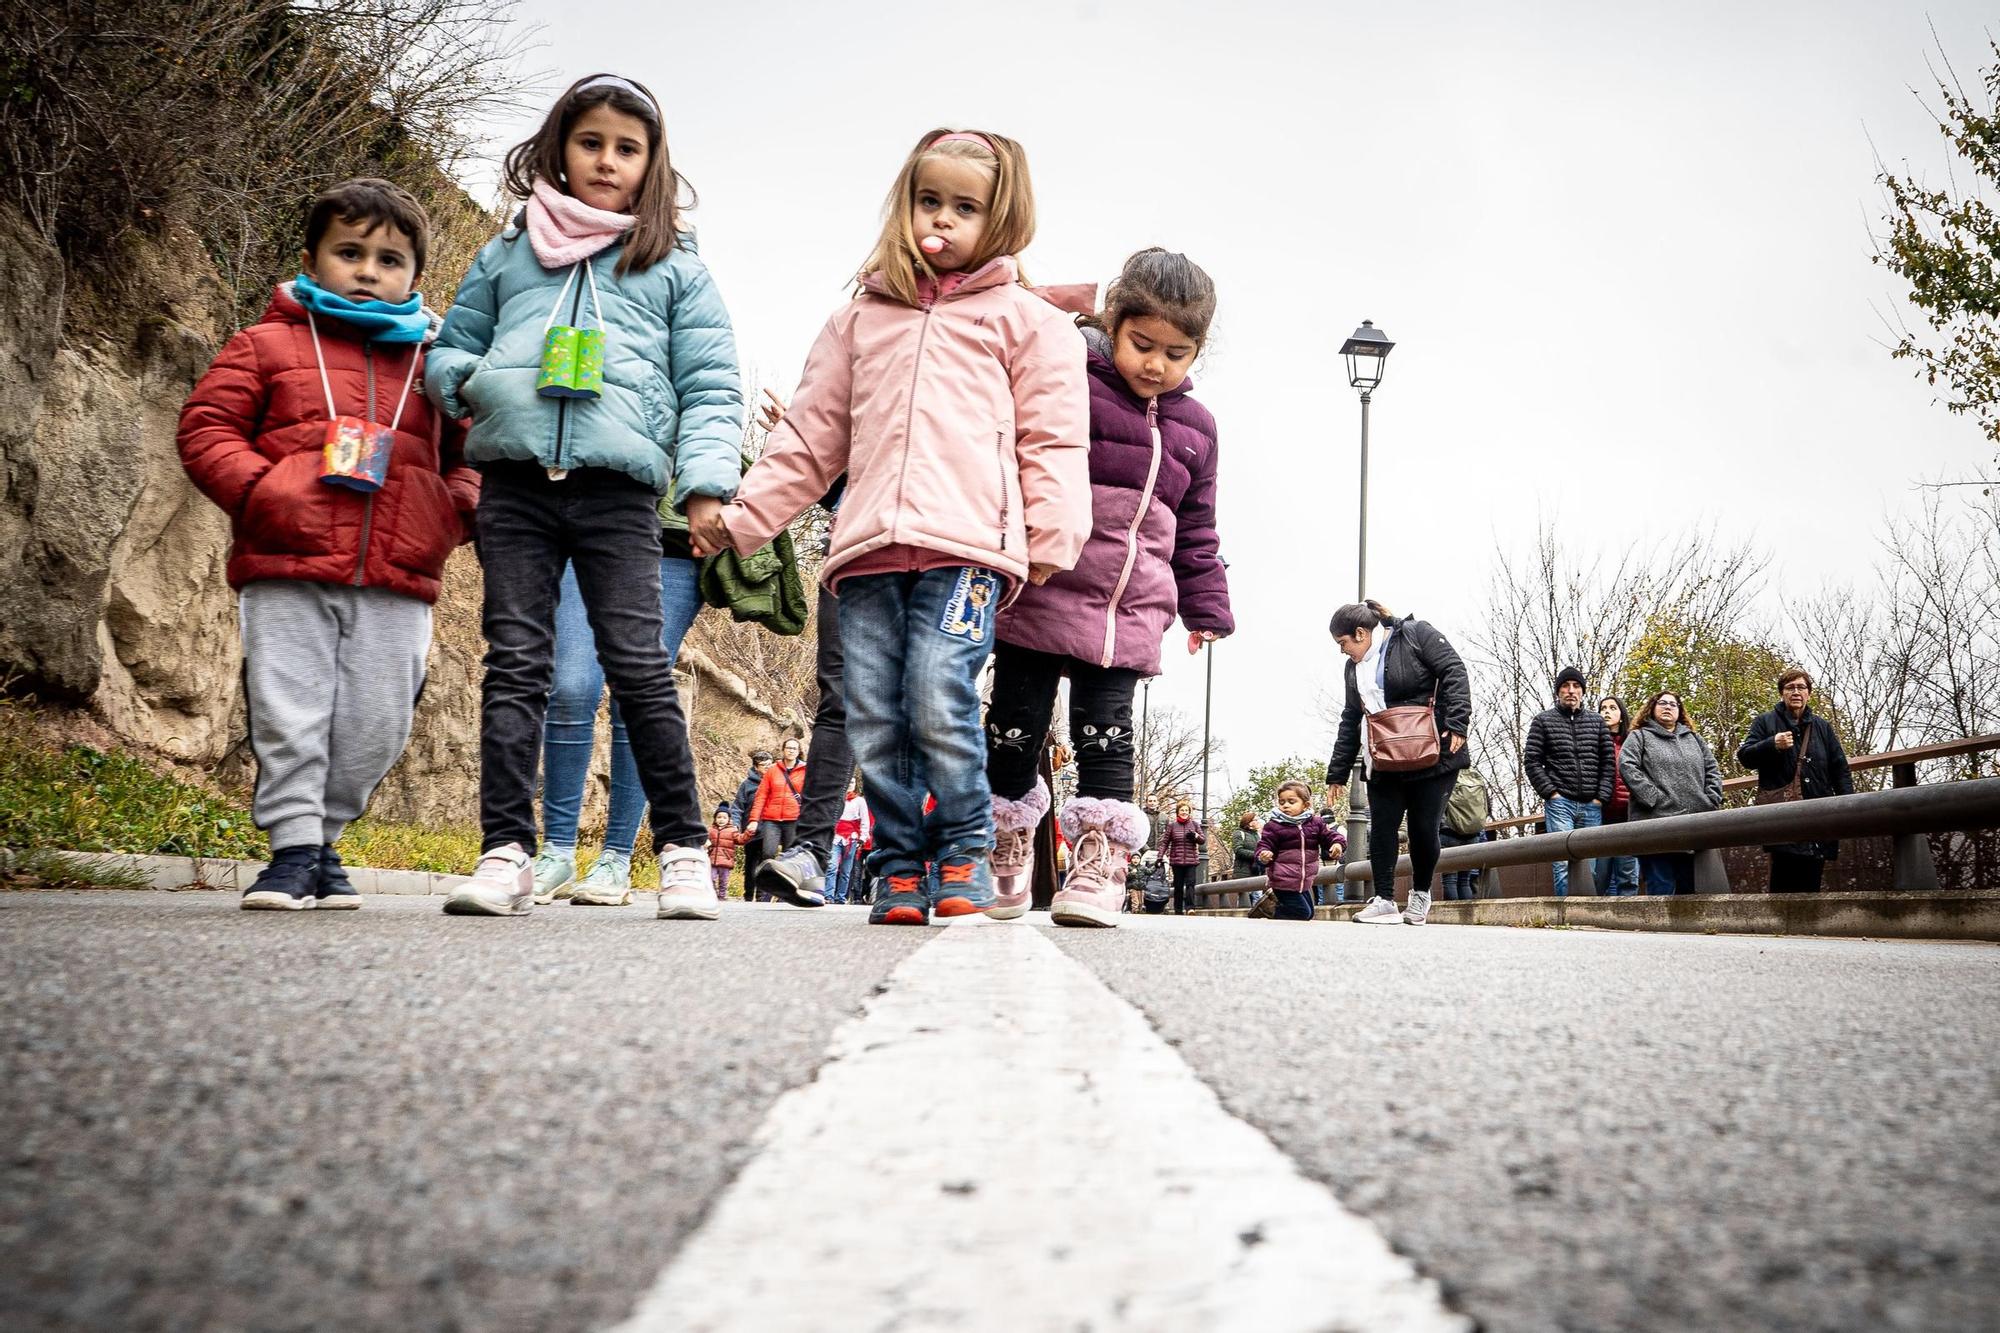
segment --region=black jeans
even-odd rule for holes
[[[1035,785],[1038,757],[1049,730],[1059,685],[1066,673],[1071,681],[1070,739],[1079,767],[1078,796],[1131,802],[1134,792],[1136,754],[1131,705],[1141,677],[1136,670],[1102,668],[1065,655],[1045,653],[1001,642],[995,649],[995,674],[987,717],[987,777],[995,795],[1011,801],[1026,795]]]
[[[796,843],[812,850],[823,870],[829,859],[834,832],[856,764],[847,738],[843,679],[844,665],[836,597],[822,586],[817,599],[817,644],[816,661],[818,696],[809,746],[810,757],[801,798]]]
[[[554,663],[555,610],[565,563],[573,564],[602,668],[624,721],[650,809],[655,849],[706,843],[693,760],[668,654],[661,641],[660,530],[653,490],[622,474],[606,469],[582,469],[557,482],[532,463],[487,464],[475,524],[484,578],[483,631],[488,643],[482,687],[480,796],[483,850],[513,843],[531,851],[536,847],[535,782]]]
[[[1429,892],[1441,847],[1440,834],[1442,812],[1458,775],[1454,771],[1433,776],[1411,779],[1383,773],[1368,780],[1370,812],[1369,854],[1375,895],[1393,900],[1398,852],[1398,832],[1407,815],[1413,892]]]
[[[1177,914],[1184,914],[1194,906],[1195,890],[1198,880],[1199,864],[1189,864],[1187,865],[1173,865],[1172,870],[1174,892],[1175,910]]]
[[[1818,857],[1774,850],[1771,855],[1771,870],[1769,890],[1773,894],[1816,892],[1821,890],[1825,861]]]

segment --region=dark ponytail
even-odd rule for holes
[[[1377,601],[1370,599],[1361,602],[1343,605],[1335,611],[1330,623],[1330,633],[1337,638],[1349,637],[1360,630],[1392,626],[1398,620],[1394,613]]]

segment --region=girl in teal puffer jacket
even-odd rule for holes
[[[644,87],[615,75],[595,75],[570,86],[536,132],[506,156],[506,186],[528,203],[514,225],[484,248],[459,289],[425,373],[429,395],[448,415],[471,418],[465,454],[484,474],[475,532],[485,578],[481,761],[482,855],[472,878],[446,900],[447,913],[524,914],[532,906],[535,778],[554,659],[555,611],[566,565],[570,567],[644,787],[661,866],[660,917],[715,917],[692,752],[662,639],[660,499],[691,517],[716,510],[736,492],[743,421],[736,352],[726,310],[681,224],[682,180],[671,164],[658,103]]]

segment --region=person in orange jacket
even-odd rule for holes
[[[794,845],[800,810],[800,795],[805,783],[806,765],[802,742],[796,737],[783,740],[778,758],[766,768],[750,809],[745,832],[760,839],[760,859],[767,862]],[[765,891],[755,891],[746,883],[746,899],[754,893],[759,900],[769,900],[770,894]]]

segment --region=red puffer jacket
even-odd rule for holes
[[[282,283],[259,321],[232,338],[197,385],[181,412],[178,434],[179,455],[194,484],[231,517],[234,538],[226,573],[231,587],[270,578],[369,586],[435,602],[446,558],[470,536],[480,477],[463,459],[461,425],[440,417],[423,394],[420,365],[403,404],[385,485],[370,495],[319,481],[329,407],[304,310]],[[321,318],[317,328],[335,404],[341,412],[389,425],[418,347],[362,341],[343,320]]]
[[[807,767],[803,762],[788,769],[779,760],[766,767],[752,810],[751,821],[796,821],[800,815],[800,799]]]

